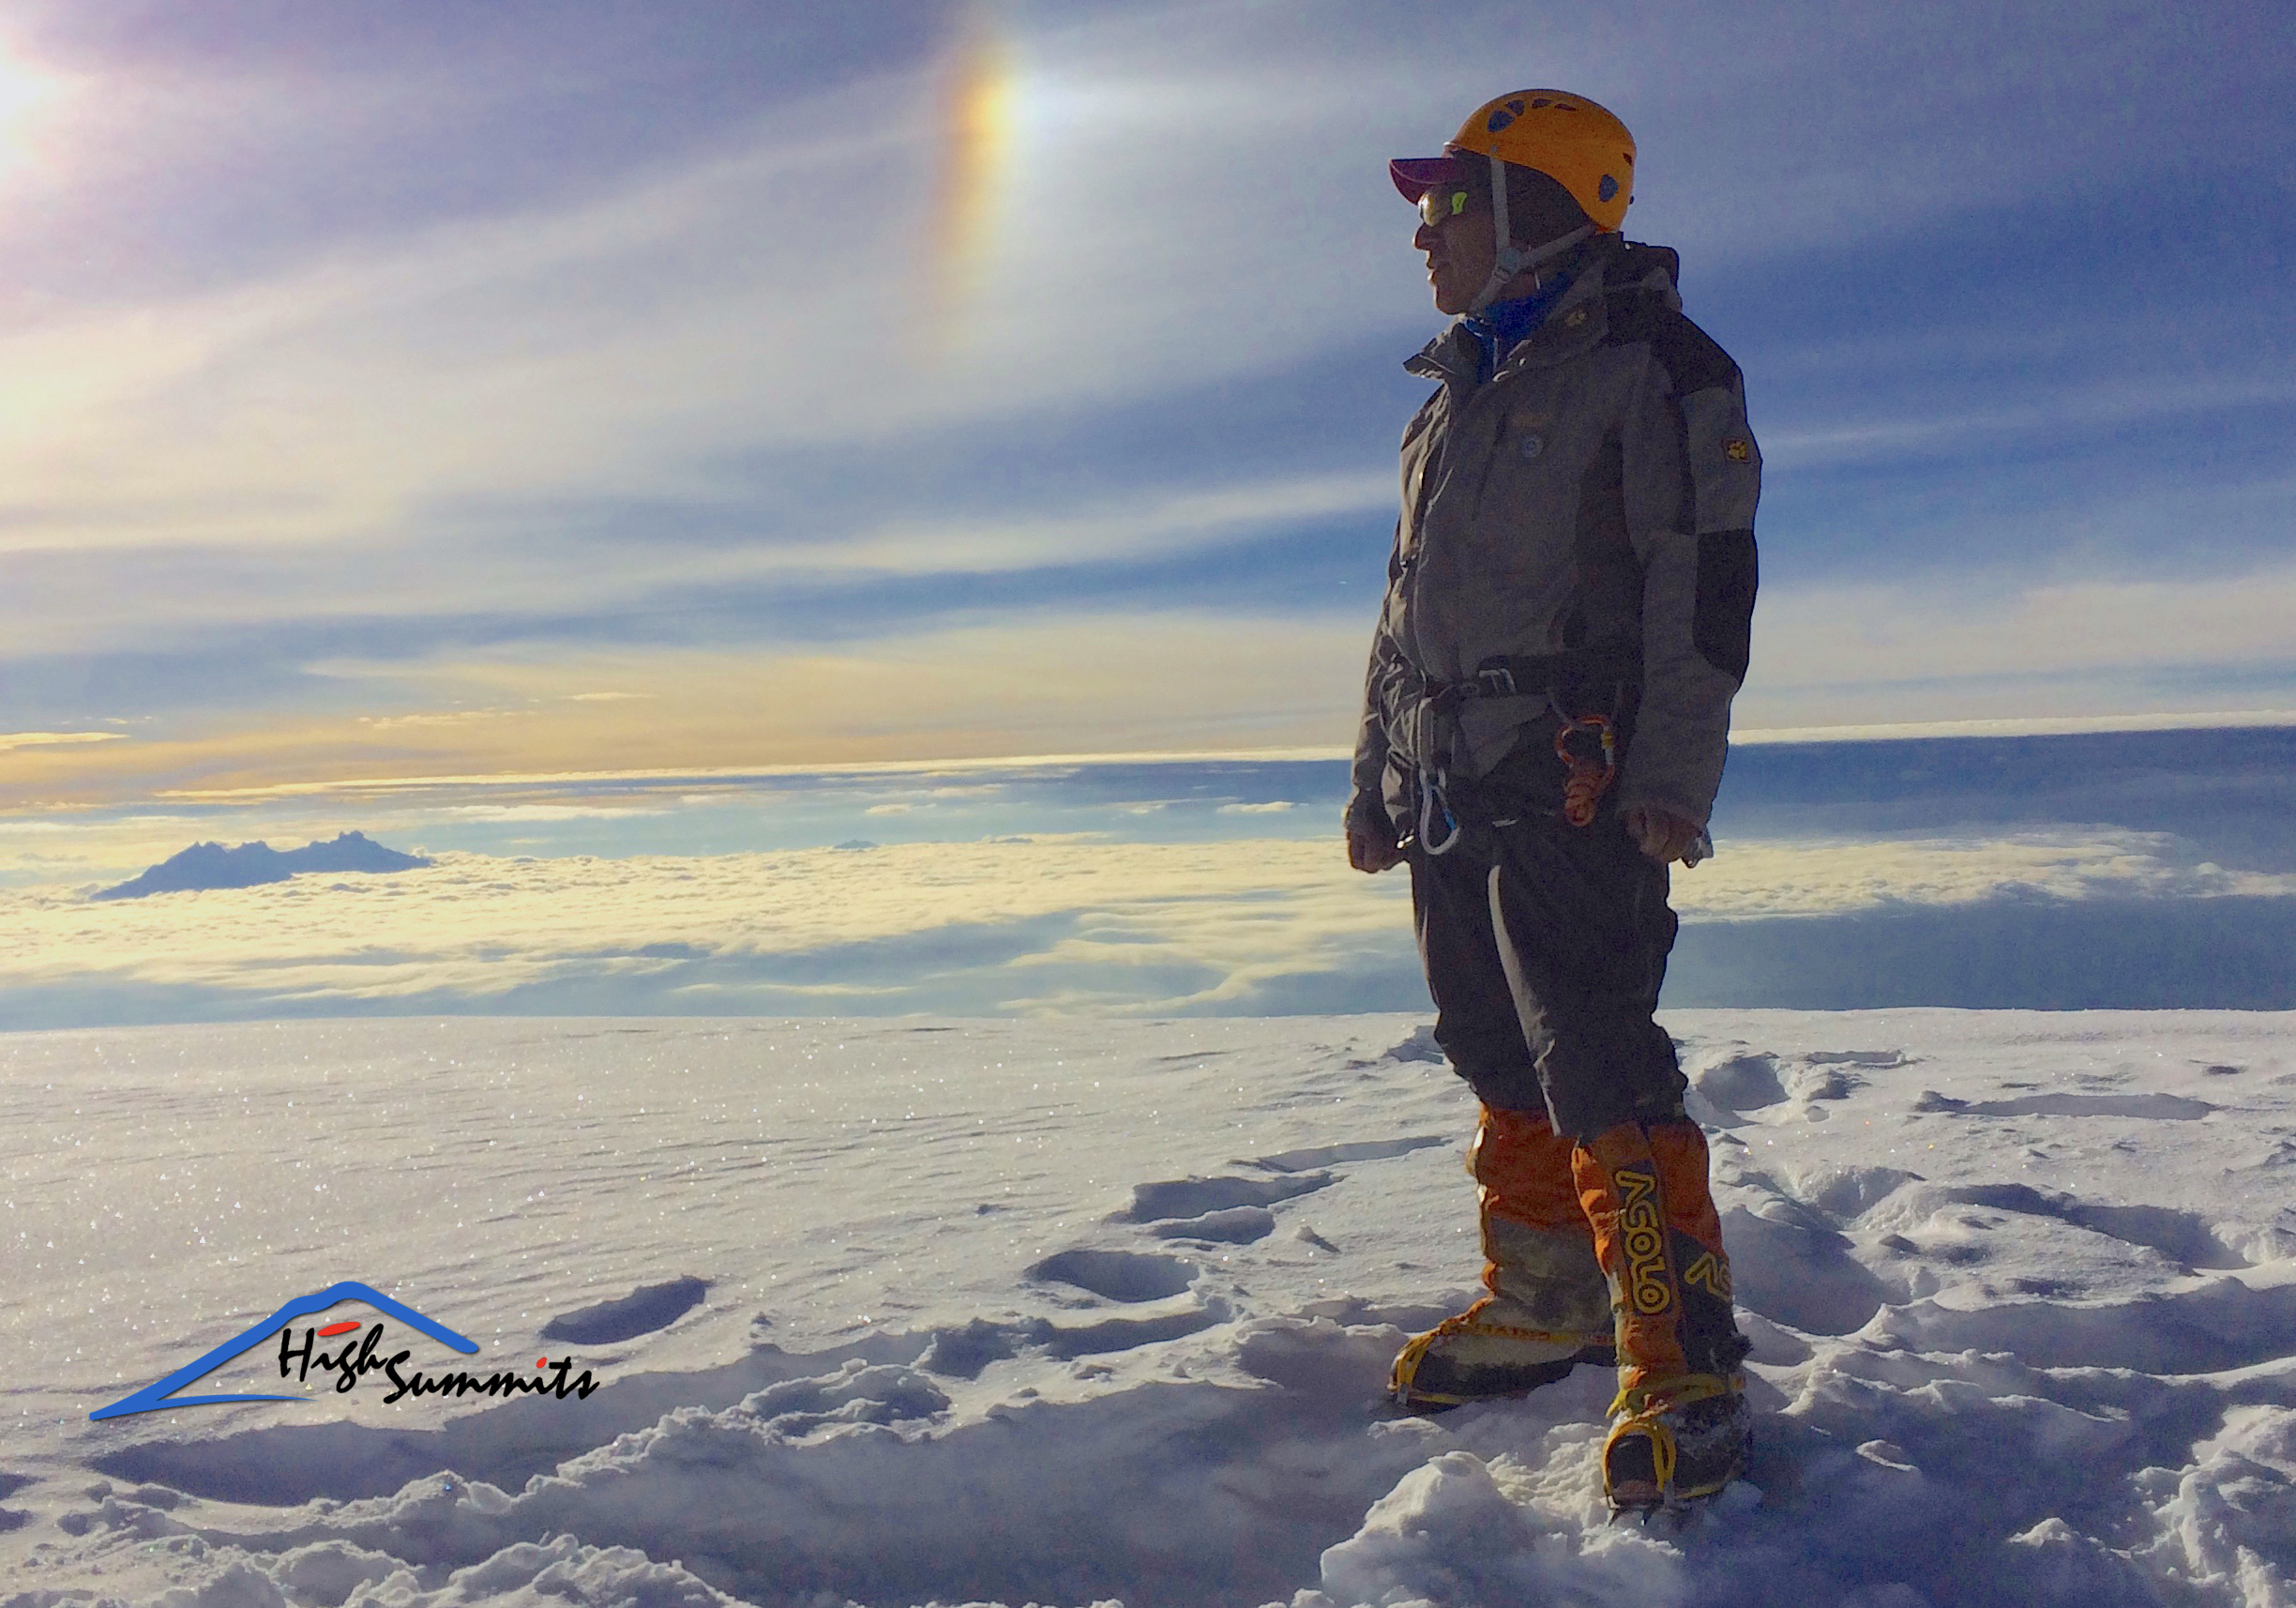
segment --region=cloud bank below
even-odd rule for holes
[[[1403,878],[1349,874],[1322,838],[1145,842],[1077,835],[708,856],[532,858],[444,852],[433,866],[380,879],[343,875],[102,905],[53,887],[0,893],[0,1024],[16,1027],[323,1015],[466,1013],[1125,1015],[1286,1014],[1348,1009],[1424,1009]],[[2296,937],[2296,876],[2196,863],[2170,834],[2061,827],[1985,837],[1747,842],[1675,882],[1685,927],[1669,998],[1672,1004],[2289,1004],[2296,986],[2269,958]]]

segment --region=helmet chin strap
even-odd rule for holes
[[[1494,238],[1499,247],[1490,275],[1467,311],[1471,315],[1481,311],[1496,299],[1501,289],[1519,274],[1557,257],[1596,232],[1591,222],[1533,250],[1515,244],[1511,235],[1504,163],[1496,156],[1490,158]]]

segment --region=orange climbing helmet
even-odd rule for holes
[[[1397,159],[1390,164],[1391,178],[1406,199],[1415,202],[1428,189],[1458,177],[1457,154],[1469,153],[1538,171],[1561,184],[1602,233],[1619,231],[1631,200],[1636,147],[1631,134],[1616,115],[1588,98],[1555,89],[1527,89],[1498,97],[1469,115],[1441,158]]]

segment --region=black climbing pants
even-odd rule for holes
[[[1624,1121],[1661,1121],[1678,1115],[1685,1085],[1670,1038],[1652,1019],[1678,922],[1668,903],[1669,872],[1639,852],[1613,809],[1582,829],[1539,812],[1502,827],[1470,827],[1451,853],[1433,857],[1412,847],[1410,858],[1417,942],[1438,1015],[1434,1038],[1483,1103],[1507,1110],[1546,1111],[1556,1130],[1584,1143]]]

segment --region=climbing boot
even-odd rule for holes
[[[1614,1513],[1642,1513],[1686,1505],[1718,1494],[1742,1472],[1751,1439],[1751,1416],[1739,1375],[1695,1374],[1624,1392],[1613,1402],[1603,1460],[1606,1496]]]
[[[1614,1511],[1650,1511],[1715,1494],[1741,1470],[1751,1436],[1740,1369],[1750,1343],[1735,1329],[1729,1265],[1708,1184],[1708,1157],[1702,1132],[1694,1122],[1677,1120],[1621,1125],[1573,1151],[1573,1173],[1609,1294],[1620,1387],[1603,1458],[1606,1494]]]
[[[1413,1411],[1438,1410],[1476,1401],[1518,1395],[1564,1377],[1579,1361],[1612,1362],[1609,1297],[1571,1172],[1571,1141],[1554,1133],[1544,1114],[1486,1107],[1469,1155],[1469,1169],[1477,1181],[1486,1294],[1467,1309],[1407,1343],[1395,1361],[1390,1387],[1401,1406]]]

